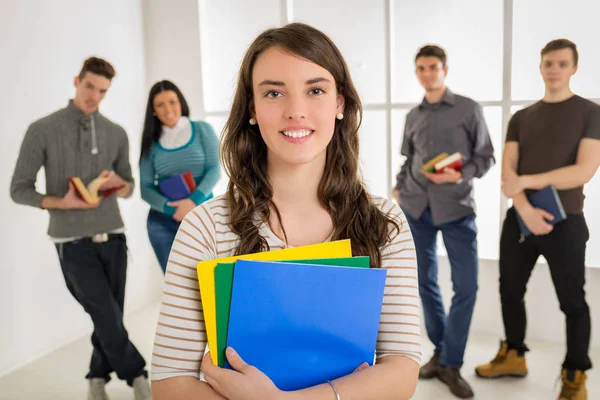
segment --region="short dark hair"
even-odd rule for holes
[[[417,53],[415,57],[415,63],[419,58],[424,57],[436,57],[442,62],[443,66],[446,66],[447,58],[446,52],[440,47],[436,45],[426,45],[421,47]]]
[[[557,39],[555,40],[549,41],[541,51],[541,58],[548,53],[554,51],[568,48],[572,50],[573,54],[574,64],[576,67],[578,64],[578,53],[577,48],[575,43],[567,39]]]
[[[112,80],[116,74],[114,69],[112,65],[107,61],[103,59],[96,57],[88,57],[84,62],[81,70],[79,74],[79,79],[82,80],[87,72],[102,76],[108,79],[108,80]]]

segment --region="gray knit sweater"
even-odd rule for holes
[[[129,157],[129,147],[128,138],[123,128],[107,119],[97,111],[91,115],[86,115],[74,105],[71,99],[67,107],[32,123],[29,127],[23,140],[11,183],[10,191],[12,199],[17,203],[40,208],[44,195],[36,191],[35,186],[37,173],[42,166],[45,170],[46,195],[60,197],[64,197],[68,190],[68,177],[77,175],[86,184],[96,177],[104,170],[112,170],[133,186],[133,180]],[[97,233],[109,232],[124,227],[118,206],[117,197],[113,195],[105,198],[97,208],[82,210],[49,210],[50,216],[48,234],[55,238],[64,238],[90,236]]]

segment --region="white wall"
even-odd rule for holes
[[[200,58],[200,41],[197,0],[178,0],[171,2],[160,0],[145,0],[143,9],[144,25],[144,37],[146,45],[145,54],[147,81],[150,86],[160,80],[166,79],[174,82],[183,93],[190,108],[192,118],[196,117],[201,114],[204,107],[203,100]]]
[[[3,83],[3,91],[0,97],[0,127],[2,156],[0,164],[0,217],[2,222],[0,300],[0,376],[5,373],[67,342],[91,331],[91,320],[66,290],[54,247],[46,235],[47,212],[14,204],[9,197],[9,184],[22,138],[30,122],[65,106],[74,93],[72,81],[87,56],[95,55],[106,58],[116,67],[117,75],[100,109],[103,114],[124,126],[130,137],[132,167],[136,178],[138,174],[137,162],[141,127],[147,90],[141,0],[106,0],[102,2],[67,0],[48,2],[32,0],[1,0],[0,25],[0,73]],[[146,207],[137,190],[132,199],[121,201],[121,209],[126,222],[130,251],[126,311],[130,311],[144,306],[159,298],[162,276],[148,241],[145,226]]]

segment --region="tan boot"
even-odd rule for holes
[[[584,372],[577,370],[575,371],[563,369],[562,372],[562,388],[558,400],[587,400],[586,377]]]
[[[519,355],[517,350],[513,349],[508,350],[508,343],[502,342],[500,349],[494,359],[490,363],[478,366],[475,371],[478,376],[484,378],[515,377],[525,377],[528,373],[525,356],[523,355]]]

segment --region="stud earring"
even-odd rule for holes
[[[251,125],[256,125],[257,123],[257,122],[255,118],[250,118],[249,123]]]
[[[344,117],[345,116],[341,113],[338,113],[336,116],[336,117],[338,120],[342,120]]]

